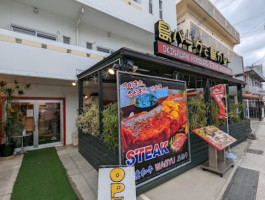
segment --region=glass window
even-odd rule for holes
[[[97,46],[97,51],[98,51],[106,53],[110,53],[110,49],[108,49],[103,47]]]
[[[86,43],[87,49],[92,49],[93,48],[93,44],[89,42]]]
[[[24,103],[16,102],[11,104],[11,108],[10,113],[12,117],[16,122],[16,124],[14,127],[13,132],[12,132],[16,148],[22,147],[21,146],[22,140],[20,136],[22,135],[23,130],[25,130],[28,136],[23,138],[23,146],[32,146],[33,144],[33,132],[35,131],[34,114],[34,104],[32,103]]]
[[[60,103],[40,103],[38,104],[39,110],[38,127],[39,139],[38,138],[39,144],[44,144],[54,142],[59,142],[60,140]]]
[[[159,18],[162,19],[163,19],[162,6],[162,0],[159,0]]]
[[[149,13],[152,14],[153,14],[153,5],[152,0],[149,0]]]
[[[63,37],[63,43],[68,44],[70,44],[70,37],[64,36]]]

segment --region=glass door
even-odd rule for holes
[[[48,145],[49,146],[53,146],[57,144],[61,144],[63,141],[63,112],[62,101],[58,100],[19,100],[11,105],[11,110],[12,116],[15,117],[19,125],[16,131],[15,135],[21,135],[24,129],[29,136],[24,137],[24,146],[32,146],[35,148],[39,147],[39,145],[44,146]],[[16,141],[16,146],[19,147],[21,146],[21,141]]]
[[[16,147],[20,147],[22,141],[21,137],[16,137],[22,135],[23,130],[25,130],[28,136],[24,137],[23,144],[25,146],[32,146],[33,144],[33,134],[35,130],[34,115],[34,103],[32,102],[16,102],[11,104],[11,108],[10,112],[13,118],[16,122],[17,123],[14,127],[13,132],[13,136]]]
[[[49,143],[60,142],[61,140],[61,125],[60,127],[61,121],[61,107],[59,101],[58,103],[52,102],[46,103],[48,102],[39,102],[38,105],[38,144],[45,144]]]

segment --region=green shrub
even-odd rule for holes
[[[90,104],[85,106],[82,113],[78,116],[77,117],[76,123],[78,128],[84,133],[89,134],[96,136],[99,136],[99,109],[97,105],[95,104]]]
[[[189,127],[190,132],[195,129],[201,127],[205,127],[207,123],[207,109],[208,109],[206,104],[204,101],[204,99],[192,98],[190,99],[189,99],[187,104],[188,106]]]
[[[225,117],[225,119],[218,119],[216,118],[220,113],[219,105],[217,103],[213,98],[211,98],[209,104],[208,103],[210,114],[211,112],[211,117],[212,125],[213,125],[217,127],[223,126],[226,125],[227,121]]]
[[[118,130],[119,121],[118,120],[118,104],[116,103],[112,104],[110,104],[106,106],[103,112],[103,129],[102,138],[104,142],[112,148],[114,152],[118,148],[119,144],[118,135],[119,135]]]

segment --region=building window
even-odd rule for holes
[[[57,36],[47,33],[41,32],[37,32],[37,37],[38,37],[51,40],[56,41],[57,41]]]
[[[36,35],[36,31],[32,29],[27,28],[15,25],[11,25],[10,27],[11,31],[12,31],[25,34],[31,35],[35,36]]]
[[[70,37],[64,36],[63,37],[63,43],[68,44],[70,44],[70,39],[71,41]]]
[[[35,36],[42,38],[48,39],[50,40],[57,41],[57,36],[52,34],[47,33],[32,29],[12,24],[10,27],[10,30],[16,32],[30,35]]]
[[[86,45],[87,49],[93,49],[93,44],[89,42],[87,42]]]
[[[162,19],[163,19],[162,6],[162,0],[159,0],[159,18]]]
[[[111,53],[111,50],[106,48],[100,47],[98,45],[97,50],[98,51],[106,53]]]
[[[15,42],[16,40],[16,43],[21,44],[22,44],[22,39],[20,39],[16,38]]]
[[[153,14],[153,5],[152,0],[149,0],[149,13],[152,14]]]
[[[45,44],[41,44],[41,46],[43,49],[47,49],[47,45]]]

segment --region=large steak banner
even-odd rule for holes
[[[128,74],[130,73],[119,72],[117,76],[118,78],[118,86],[120,125],[120,164],[130,166],[135,166],[135,175],[137,187],[148,182],[180,167],[190,162],[190,147],[188,125],[186,91],[184,82],[147,76]]]

